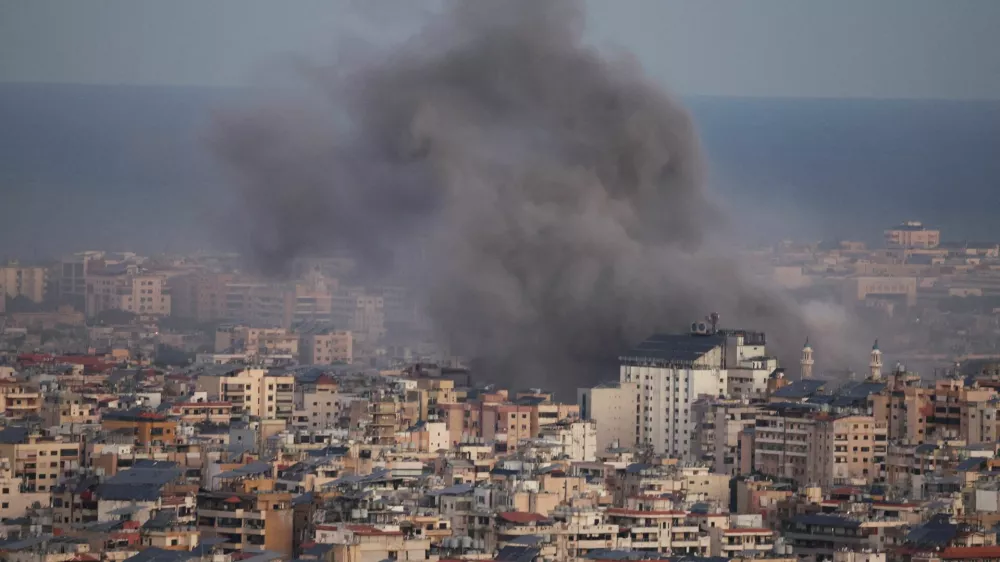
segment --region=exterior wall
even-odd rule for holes
[[[886,246],[890,248],[934,248],[940,245],[941,237],[940,230],[926,228],[918,222],[909,222],[894,228],[888,229],[884,232],[885,238]]]
[[[848,279],[845,286],[844,297],[844,303],[850,303],[862,301],[870,295],[899,295],[905,297],[909,305],[915,304],[917,296],[917,277],[912,277],[859,276]]]
[[[726,393],[727,389],[726,371],[718,368],[671,368],[622,365],[620,374],[622,383],[635,383],[640,385],[641,422],[638,429],[640,443],[651,447],[656,454],[667,454],[678,459],[691,460],[693,435],[696,427],[691,409],[694,401],[701,397],[717,397]]]
[[[595,421],[597,425],[596,444],[598,451],[604,451],[616,444],[625,447],[634,445],[639,437],[636,431],[636,418],[640,415],[637,410],[639,402],[639,385],[635,383],[622,383],[611,386],[604,386],[578,390],[578,402],[582,419]]]
[[[326,365],[340,362],[353,363],[353,334],[349,331],[335,331],[330,333],[318,334],[307,334],[302,336],[300,344],[300,363],[307,365]]]
[[[36,303],[44,302],[48,281],[48,271],[42,267],[22,266],[15,264],[0,267],[0,289],[3,289],[2,293],[11,298],[24,297]]]
[[[86,313],[88,317],[92,317],[106,310],[120,310],[140,315],[166,316],[171,314],[171,298],[166,285],[166,278],[160,275],[140,274],[130,272],[115,275],[101,274],[92,274],[87,277]]]

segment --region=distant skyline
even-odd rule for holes
[[[735,1],[717,0],[589,0],[588,36],[595,45],[634,52],[651,76],[681,95],[715,96],[1000,99],[1000,35],[994,32],[1000,17],[1000,2],[993,0],[775,0]],[[267,0],[102,0],[67,2],[59,0],[0,0],[0,82],[20,82],[237,87],[286,64],[290,55],[326,60],[351,37],[401,38],[417,27],[424,11],[438,3],[403,0],[298,0],[278,3]]]

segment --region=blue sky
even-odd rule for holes
[[[621,48],[635,53],[650,74],[682,95],[1000,99],[1000,0],[589,0],[589,40],[603,47]],[[325,58],[351,37],[402,36],[411,30],[428,4],[403,0],[0,0],[0,82],[53,82],[111,84],[230,86],[245,84],[294,55]]]

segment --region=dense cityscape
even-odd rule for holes
[[[46,263],[11,262],[1,268],[0,457],[0,555],[14,562],[182,561],[581,560],[924,562],[997,560],[1000,493],[1000,358],[996,349],[1000,244],[944,241],[940,231],[912,221],[885,230],[885,243],[783,244],[751,252],[759,273],[805,299],[831,298],[882,331],[882,338],[857,351],[856,365],[822,367],[823,334],[804,334],[798,364],[779,363],[766,334],[711,313],[623,349],[603,382],[577,389],[575,403],[544,388],[507,388],[501,380],[486,380],[433,335],[413,294],[404,285],[357,285],[351,258],[298,259],[292,277],[279,281],[242,272],[239,255],[144,256],[106,251],[82,252]],[[931,372],[914,372],[903,364],[931,364]]]

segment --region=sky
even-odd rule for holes
[[[649,74],[680,95],[780,97],[829,97],[945,99],[1000,99],[1000,34],[994,32],[1000,20],[999,0],[588,0],[588,38],[596,45],[634,52]],[[352,37],[404,37],[431,4],[407,0],[13,0],[0,0],[0,82],[21,82],[238,87],[295,55],[325,60]]]

